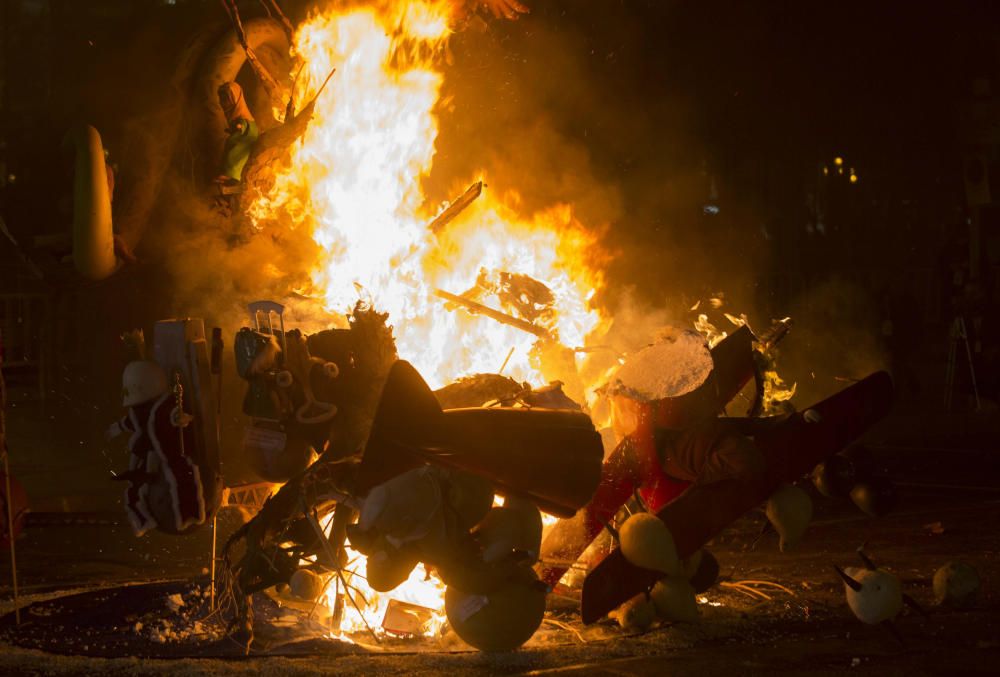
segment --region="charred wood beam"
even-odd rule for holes
[[[236,0],[221,0],[222,4],[230,19],[237,37],[245,52],[249,63],[262,84],[272,102],[279,106],[283,104],[282,88],[278,81],[267,69],[256,54],[252,47],[248,43],[243,25],[236,2]]]
[[[789,316],[782,319],[773,321],[772,326],[757,336],[757,341],[763,351],[767,351],[781,341],[787,334],[792,327],[793,321]]]
[[[473,202],[480,196],[484,187],[484,183],[480,180],[471,185],[460,197],[455,200],[430,223],[428,227],[435,234],[439,234],[445,227],[468,207]]]
[[[290,44],[292,41],[294,32],[294,28],[287,16],[282,11],[276,0],[259,0],[262,4],[270,17],[276,18],[282,25],[288,37]]]
[[[512,316],[462,296],[456,295],[446,291],[438,289],[433,293],[443,300],[462,306],[467,310],[475,314],[480,314],[503,324],[516,328],[545,340],[550,340],[554,339],[549,331],[530,322]]]

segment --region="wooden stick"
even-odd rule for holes
[[[11,493],[11,479],[5,440],[4,440],[2,456],[5,476],[6,492],[7,531],[10,542],[11,573],[13,590],[13,602],[15,606],[15,623],[19,626],[21,621],[19,599],[19,594],[17,572],[15,540],[13,512],[14,512]]]
[[[222,386],[222,355],[224,348],[221,327],[212,327],[212,340],[210,370],[216,375],[216,428],[215,432],[217,441],[221,445]],[[216,570],[217,548],[217,510],[213,516],[212,529],[212,540],[210,574],[210,609],[214,611],[216,607]]]
[[[230,19],[239,42],[243,48],[248,61],[264,88],[272,102],[277,105],[283,103],[281,95],[281,86],[275,78],[266,68],[257,56],[252,47],[248,44],[245,32],[236,2],[236,0],[221,0],[223,7]]]
[[[447,225],[470,205],[474,201],[481,195],[484,184],[482,180],[474,183],[459,197],[455,200],[432,221],[428,227],[435,234],[439,234]]]
[[[552,336],[547,330],[523,319],[517,318],[467,298],[439,289],[433,293],[438,297],[464,307],[471,312],[483,315],[503,324],[514,327],[542,339],[551,340]]]
[[[282,24],[290,43],[293,41],[294,28],[288,18],[281,9],[276,0],[261,0],[261,1],[270,16],[272,13],[277,14],[279,22]]]
[[[512,346],[498,372],[498,374],[502,374],[507,365],[515,350],[515,346]]]
[[[14,509],[6,432],[5,410],[6,406],[6,390],[5,381],[0,369],[0,455],[2,459],[5,478],[5,504],[7,516],[7,532],[10,546],[11,571],[13,594],[13,601],[15,608],[15,623],[19,626],[21,621],[17,572],[14,521]],[[0,337],[0,364],[2,364],[3,353],[2,348],[2,337]]]
[[[216,588],[215,584],[216,570],[217,536],[217,516],[213,516],[212,531],[212,542],[210,572],[210,609],[214,611],[216,602]]]

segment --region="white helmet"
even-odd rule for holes
[[[155,362],[143,360],[130,362],[125,368],[123,375],[122,394],[124,407],[134,406],[157,398],[164,394],[168,391],[167,377],[163,369]]]

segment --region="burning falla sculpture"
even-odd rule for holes
[[[252,385],[246,403],[257,427],[268,421],[290,441],[301,434],[311,438],[320,459],[290,478],[255,517],[234,534],[223,548],[223,580],[237,629],[252,639],[250,594],[290,580],[303,567],[337,578],[347,587],[345,542],[367,557],[368,585],[376,590],[389,591],[405,580],[419,561],[432,568],[447,586],[446,609],[453,628],[467,642],[483,649],[511,649],[526,641],[540,624],[546,592],[531,567],[537,561],[541,538],[540,510],[569,517],[589,500],[598,481],[603,453],[600,437],[587,416],[579,412],[535,409],[485,408],[442,410],[432,391],[408,363],[397,360],[390,327],[385,326],[386,316],[359,306],[351,316],[350,329],[325,332],[309,338],[315,373],[307,395],[299,391],[310,374],[289,364],[281,346],[301,340],[297,333],[274,330],[255,339],[259,359],[244,360]],[[494,492],[509,497],[504,508],[492,508]],[[309,419],[311,410],[334,412],[327,420]],[[328,534],[321,525],[321,519],[333,514]],[[293,372],[285,381],[276,376],[286,366]],[[246,545],[241,557],[236,558],[237,544]],[[317,426],[324,427],[328,435],[317,435]]]
[[[744,327],[707,352],[696,337],[682,333],[663,339],[689,348],[693,374],[682,395],[650,401],[625,386],[614,391],[614,420],[625,436],[603,464],[603,447],[590,418],[550,388],[534,391],[503,377],[467,379],[434,394],[413,367],[398,359],[387,316],[359,304],[349,318],[349,328],[305,336],[280,324],[280,305],[257,303],[252,317],[278,312],[279,323],[242,330],[235,344],[239,372],[251,383],[243,405],[252,422],[244,450],[264,457],[255,464],[286,484],[223,546],[222,600],[237,629],[252,641],[252,594],[293,581],[298,591],[320,589],[317,572],[346,590],[347,544],[367,558],[367,583],[374,591],[390,591],[407,579],[419,561],[449,586],[443,603],[452,627],[466,642],[485,650],[514,648],[530,638],[541,621],[546,589],[558,582],[567,561],[573,561],[635,491],[651,513],[626,524],[657,526],[669,548],[643,554],[652,545],[623,527],[622,548],[601,561],[583,583],[582,615],[590,623],[645,590],[661,618],[687,618],[683,602],[714,580],[717,563],[699,548],[715,533],[769,497],[769,516],[790,546],[805,525],[788,525],[782,488],[824,460],[832,470],[838,453],[885,412],[892,390],[887,375],[876,374],[803,412],[767,418],[716,418],[714,412],[755,375],[755,354],[781,328],[757,338]],[[158,323],[157,361],[172,365],[169,345],[178,344],[176,369],[191,385],[192,403],[164,420],[168,431],[212,430],[213,402],[198,385],[208,383],[206,345],[197,320]],[[131,406],[177,400],[159,366],[140,363],[128,371]],[[218,465],[207,456],[198,468],[210,482],[204,486],[205,519],[217,506]],[[540,510],[566,518],[542,537]],[[851,482],[863,478],[863,458],[856,452],[843,456],[852,462]],[[334,600],[333,620],[359,598],[347,593]],[[817,484],[850,491],[842,472]],[[497,406],[442,409],[482,401],[487,390]],[[183,531],[161,516],[155,526],[170,531]],[[660,374],[643,374],[655,381],[672,378],[665,366]],[[508,497],[503,507],[492,507],[494,493]],[[636,614],[623,611],[622,619],[634,626]]]
[[[698,549],[716,532],[772,495],[777,506],[777,489],[838,452],[885,412],[892,391],[887,376],[878,373],[804,412],[763,419],[712,419],[717,442],[690,457],[664,458],[658,451],[664,440],[655,430],[693,420],[731,398],[754,374],[754,345],[767,340],[742,329],[713,348],[704,382],[681,397],[643,404],[630,395],[617,404],[619,420],[631,420],[633,427],[603,465],[600,439],[587,415],[573,411],[499,407],[444,410],[412,366],[397,360],[385,316],[357,307],[349,330],[327,343],[351,347],[335,357],[317,336],[308,340],[327,379],[334,370],[323,366],[326,359],[361,370],[350,388],[344,380],[336,391],[314,384],[313,398],[336,408],[335,421],[353,405],[356,413],[321,444],[319,460],[290,479],[224,547],[224,572],[237,628],[252,639],[250,594],[288,580],[304,567],[338,578],[345,587],[346,542],[367,557],[368,585],[384,592],[405,581],[418,561],[433,569],[449,588],[444,604],[453,628],[469,643],[483,649],[514,648],[527,640],[541,622],[545,588],[555,584],[565,567],[553,562],[574,560],[636,489],[655,517],[647,518],[666,527],[686,590],[704,589],[702,563],[715,561]],[[665,572],[617,550],[592,570],[583,587],[583,620],[590,623],[658,581]],[[565,518],[542,541],[538,508]],[[707,477],[703,472],[722,460],[721,467],[744,467],[730,477]],[[657,597],[669,616],[675,600],[664,582]],[[494,491],[511,498],[502,509],[489,507]],[[286,411],[303,412],[294,396]],[[329,532],[321,526],[321,517],[332,514]],[[242,541],[247,548],[238,560],[233,556]],[[693,437],[704,432],[698,425],[687,429]],[[335,380],[345,377],[345,369],[338,367]],[[381,346],[366,355],[372,341]],[[684,436],[671,441],[676,450]],[[364,335],[366,344],[351,343]]]
[[[742,515],[778,495],[780,486],[796,481],[820,463],[836,455],[885,414],[892,400],[892,382],[885,372],[876,373],[802,412],[761,418],[716,417],[752,377],[756,377],[758,397],[763,391],[760,352],[781,338],[788,329],[786,321],[757,337],[745,326],[712,347],[708,369],[696,387],[674,397],[646,398],[622,391],[613,396],[621,441],[605,460],[596,496],[572,520],[563,520],[547,533],[542,548],[541,580],[555,587],[567,569],[566,562],[574,562],[634,495],[666,525],[680,559],[693,557],[709,539]],[[648,592],[664,574],[638,562],[617,548],[590,570],[583,584],[581,610],[584,623],[594,622],[640,593]]]

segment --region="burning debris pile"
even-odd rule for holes
[[[703,545],[731,522],[762,503],[785,551],[802,537],[811,515],[811,499],[791,483],[812,469],[818,486],[844,493],[867,475],[839,476],[837,451],[885,411],[888,384],[877,374],[800,414],[755,418],[718,417],[717,412],[751,380],[762,381],[761,355],[788,327],[783,321],[758,338],[745,326],[711,348],[698,332],[666,330],[650,345],[625,358],[602,392],[610,401],[610,432],[618,441],[608,452],[590,416],[555,384],[537,389],[494,373],[464,378],[434,393],[410,363],[400,360],[387,315],[359,304],[348,318],[348,327],[308,335],[284,326],[283,307],[270,301],[250,304],[252,326],[239,330],[234,341],[238,372],[248,382],[242,408],[249,420],[242,450],[260,474],[277,485],[260,510],[225,542],[211,593],[230,635],[250,650],[255,638],[255,598],[263,594],[324,624],[333,639],[369,632],[378,643],[385,634],[422,637],[451,632],[468,644],[485,651],[515,649],[531,638],[544,620],[549,590],[580,597],[585,624],[611,613],[625,629],[642,631],[658,618],[667,623],[697,619],[696,597],[715,584],[719,565]],[[130,510],[150,515],[156,528],[176,532],[203,523],[219,508],[220,497],[203,481],[221,476],[206,450],[219,443],[204,414],[216,400],[204,332],[196,320],[158,324],[155,352],[169,367],[138,360],[126,368],[126,403],[171,402],[171,414],[149,434],[153,446],[132,445],[133,457],[144,461],[126,475]],[[169,517],[182,515],[187,496],[204,508],[197,522],[178,527]],[[599,561],[590,545],[605,530],[621,545]],[[146,365],[147,382],[130,383],[137,365]],[[566,570],[581,571],[586,575],[580,592]],[[165,498],[150,500],[157,484],[171,487]],[[544,528],[542,511],[559,518]]]
[[[542,622],[546,589],[532,569],[538,558],[542,534],[540,507],[568,517],[587,502],[597,481],[604,448],[589,418],[580,412],[506,407],[443,410],[431,390],[407,362],[398,361],[386,315],[358,306],[352,314],[348,330],[330,330],[305,339],[297,330],[285,331],[278,307],[254,304],[254,318],[265,310],[269,319],[237,334],[236,348],[249,384],[243,410],[253,420],[245,448],[281,487],[223,547],[222,595],[247,641],[253,640],[252,595],[279,585],[304,602],[323,603],[335,630],[408,627],[416,636],[435,631],[441,622],[441,601],[451,628],[465,641],[481,649],[513,649],[528,640]],[[418,567],[425,581],[433,577],[431,599],[374,599],[409,583]],[[407,625],[400,604],[428,603]],[[508,497],[502,507],[492,507],[496,493]]]
[[[515,650],[539,630],[553,589],[579,601],[584,624],[613,615],[628,630],[697,618],[697,596],[717,582],[718,562],[703,546],[736,519],[763,504],[785,550],[801,537],[812,513],[810,500],[790,484],[814,471],[818,487],[881,511],[879,483],[849,469],[837,454],[884,414],[892,391],[886,374],[875,374],[799,414],[774,367],[775,347],[790,329],[788,318],[754,334],[744,317],[727,316],[737,329],[722,333],[701,314],[693,330],[669,329],[631,355],[602,350],[595,337],[610,320],[591,304],[605,281],[590,255],[596,240],[564,204],[524,217],[476,180],[456,201],[428,212],[421,185],[433,161],[451,4],[439,2],[378,2],[375,6],[319,11],[291,34],[297,75],[287,89],[252,65],[274,101],[288,96],[281,125],[261,134],[235,82],[217,83],[230,134],[217,187],[225,212],[246,225],[242,237],[262,238],[299,229],[310,234],[320,254],[309,265],[309,283],[281,300],[250,303],[250,324],[233,337],[237,373],[245,382],[243,455],[271,493],[257,512],[222,544],[208,594],[213,615],[249,652],[260,629],[256,610],[277,604],[323,624],[328,638],[439,635],[448,630],[480,651]],[[152,529],[181,534],[210,522],[223,502],[216,377],[221,372],[222,330],[207,338],[200,319],[159,322],[152,361],[138,353],[125,374],[127,416],[113,430],[130,433],[126,504],[137,536]],[[721,416],[752,380],[747,416]],[[301,327],[285,328],[285,307],[293,311]],[[170,627],[156,626],[156,637],[172,640]],[[606,533],[613,538],[606,549],[592,545]],[[225,3],[239,26],[236,3]]]

